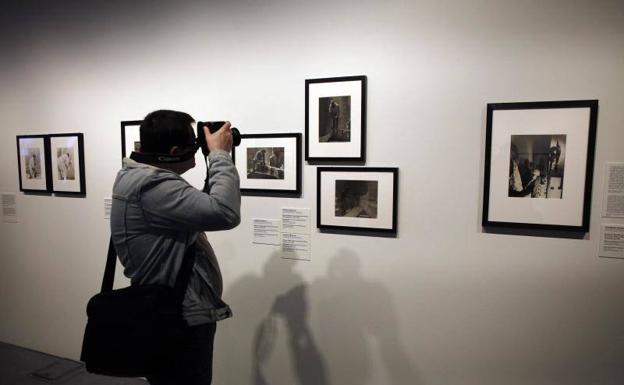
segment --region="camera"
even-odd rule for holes
[[[203,127],[207,126],[211,133],[214,133],[220,129],[225,123],[224,121],[219,121],[203,122],[199,121],[197,124],[197,136],[196,143],[201,149],[204,156],[208,156],[209,150],[207,145],[205,136],[203,131]],[[240,145],[241,141],[241,135],[239,131],[236,127],[231,127],[233,142],[233,147]]]

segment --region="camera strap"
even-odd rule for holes
[[[189,150],[184,152],[174,154],[154,153],[143,153],[135,151],[131,153],[130,158],[135,161],[141,163],[179,163],[187,161],[192,158],[194,158],[197,148],[193,150]]]

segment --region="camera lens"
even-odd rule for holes
[[[241,135],[239,131],[236,127],[233,127],[231,128],[232,132],[233,142],[233,146],[236,147],[240,145],[241,141]]]

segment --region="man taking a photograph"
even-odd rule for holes
[[[182,345],[173,354],[176,360],[147,378],[152,385],[173,384],[211,384],[213,345],[217,321],[232,317],[231,309],[221,298],[223,286],[220,269],[214,252],[204,232],[231,229],[240,224],[240,192],[239,177],[230,155],[232,147],[232,134],[230,124],[226,122],[216,133],[210,133],[208,128],[199,129],[198,135],[205,135],[209,151],[206,181],[202,191],[195,189],[179,175],[195,167],[194,156],[180,157],[186,161],[164,163],[157,160],[196,152],[193,118],[186,113],[161,109],[147,115],[140,127],[141,154],[155,154],[153,162],[140,163],[127,158],[114,183],[111,222],[112,239],[126,276],[130,278],[133,285],[162,284],[173,286],[187,248],[192,244],[196,244],[195,262],[183,302],[183,316],[188,325]]]

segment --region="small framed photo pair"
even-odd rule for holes
[[[242,195],[270,196],[279,197],[301,197],[302,176],[301,143],[302,139],[300,133],[277,133],[275,134],[241,134],[241,142],[239,146],[233,148],[232,155],[233,160],[240,176],[240,189]]]
[[[487,104],[487,114],[483,212],[482,221],[484,228],[499,227],[584,233],[589,230],[591,195],[598,108],[598,100],[577,100],[573,101],[557,101]]]
[[[52,192],[64,195],[71,195],[82,196],[86,195],[85,165],[83,133],[67,133],[65,134],[53,134],[49,135],[50,160],[52,179]]]
[[[305,133],[306,137],[305,152],[305,158],[309,163],[342,162],[364,163],[366,146],[366,94],[367,80],[366,76],[350,76],[316,79],[306,79],[305,84]]]
[[[22,135],[16,137],[18,160],[18,167],[20,191],[28,193],[51,193],[51,179],[48,148],[49,148],[49,137],[46,135]]]
[[[143,120],[135,120],[131,121],[121,121],[121,151],[122,159],[130,156],[133,151],[140,151],[140,125],[142,124]]]
[[[398,168],[350,167],[317,167],[317,227],[324,232],[345,232],[363,235],[374,235],[397,237],[398,189]]]

